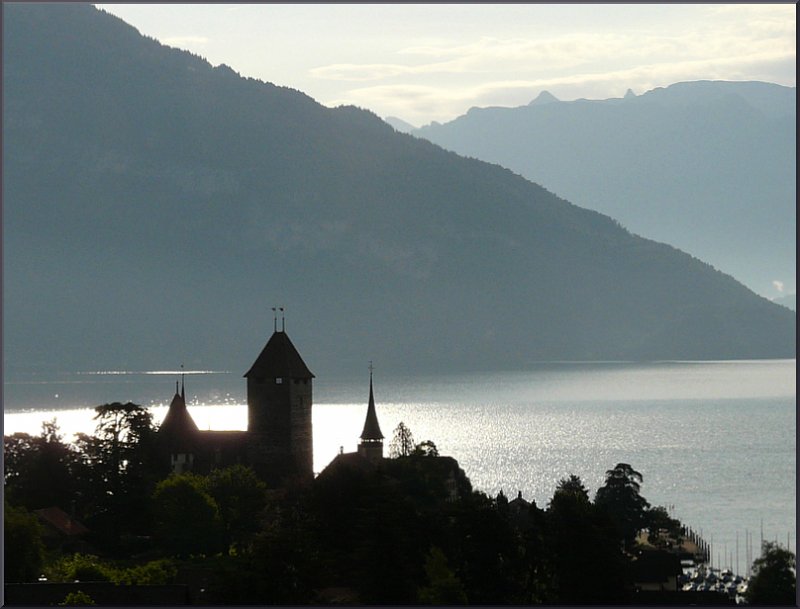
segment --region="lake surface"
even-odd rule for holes
[[[592,495],[603,482],[606,470],[623,461],[643,473],[642,495],[653,505],[662,505],[713,544],[712,557],[715,566],[731,566],[744,575],[749,545],[751,558],[757,554],[761,537],[796,546],[796,359],[771,361],[626,363],[544,363],[524,371],[485,374],[401,377],[374,375],[378,418],[387,444],[400,420],[410,427],[416,441],[433,440],[442,454],[456,457],[475,487],[494,496],[501,488],[510,499],[519,491],[543,508],[551,498],[558,480],[573,473],[580,476]],[[151,407],[157,423],[164,417],[180,371],[66,373],[45,380],[34,376],[4,382],[4,434],[20,431],[38,433],[42,421],[56,418],[67,441],[78,431],[93,431],[92,406],[105,402],[130,400]],[[340,452],[355,450],[365,417],[369,375],[361,377],[314,380],[314,468],[318,473]],[[201,429],[246,429],[246,384],[240,373],[221,371],[189,371],[185,379],[190,412]]]

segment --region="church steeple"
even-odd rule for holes
[[[360,437],[361,441],[358,447],[358,453],[371,460],[378,460],[383,458],[383,441],[384,437],[380,429],[377,417],[374,398],[373,385],[372,363],[370,361],[370,381],[368,407],[364,427]]]

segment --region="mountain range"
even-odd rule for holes
[[[328,109],[301,92],[253,79],[143,36],[125,22],[87,4],[3,4],[4,371],[8,377],[57,371],[177,369],[246,370],[273,329],[273,306],[284,306],[287,332],[316,376],[365,369],[369,359],[385,371],[423,373],[521,368],[541,360],[702,359],[795,357],[795,316],[702,261],[673,247],[634,235],[608,216],[578,206],[500,166],[460,156],[421,139],[397,132],[373,113],[349,106]]]
[[[682,82],[636,95],[630,89],[622,99],[561,101],[545,90],[526,106],[471,108],[466,114],[444,124],[433,123],[418,129],[404,127],[394,119],[386,119],[396,127],[463,155],[502,165],[579,205],[612,216],[633,232],[677,247],[728,273],[761,295],[779,296],[773,282],[785,284],[788,292],[795,292],[796,254],[796,88],[761,82],[698,81]]]

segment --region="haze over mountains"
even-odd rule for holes
[[[372,113],[351,107],[327,109],[301,92],[241,77],[225,66],[213,67],[197,56],[163,46],[114,17],[83,4],[30,5],[4,4],[4,354],[6,375],[62,370],[140,370],[188,368],[247,370],[272,330],[272,305],[287,307],[286,329],[316,376],[363,370],[370,359],[388,373],[521,368],[537,360],[700,359],[795,357],[795,316],[690,255],[629,233],[611,218],[576,206],[499,166],[461,157],[423,140],[398,133]]]
[[[762,295],[779,296],[772,282],[785,283],[786,292],[795,292],[796,256],[796,88],[761,82],[698,81],[677,83],[636,96],[630,89],[623,99],[560,101],[545,91],[526,106],[511,108],[476,108],[445,124],[433,123],[419,129],[405,129],[394,118],[389,121],[396,127],[462,154],[502,165],[581,206],[611,215],[632,232],[679,247],[724,271]]]

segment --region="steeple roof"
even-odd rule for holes
[[[284,331],[275,331],[250,369],[244,376],[258,378],[291,378],[306,379],[315,378]]]
[[[159,429],[159,433],[161,436],[169,439],[171,444],[190,446],[195,436],[198,432],[198,428],[187,409],[185,401],[185,392],[178,393],[176,386],[176,393],[172,400],[167,413]]]
[[[384,437],[380,429],[376,413],[373,390],[372,373],[370,373],[370,385],[369,400],[367,414],[363,430],[360,439],[363,440],[382,440]]]

